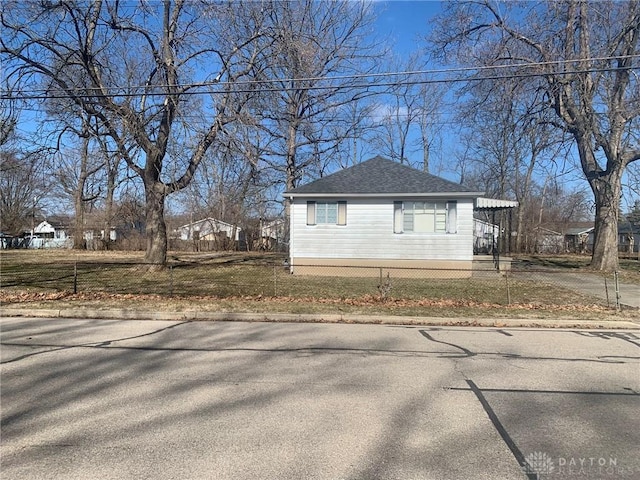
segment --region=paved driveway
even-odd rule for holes
[[[2,410],[2,478],[125,479],[425,479],[640,478],[640,460],[636,454],[640,439],[640,336],[638,331],[569,331],[304,324],[80,320],[2,318]]]
[[[640,308],[640,286],[635,284],[625,283],[619,281],[617,287],[613,275],[611,274],[604,275],[595,273],[579,272],[569,272],[565,270],[536,270],[532,271],[522,270],[515,270],[511,273],[517,278],[528,279],[532,278],[538,281],[542,281],[560,287],[569,289],[584,295],[587,295],[606,300],[609,305],[615,306],[618,299],[620,306],[635,308]]]

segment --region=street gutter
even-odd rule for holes
[[[85,319],[193,321],[279,322],[284,323],[335,323],[358,324],[411,325],[442,326],[481,326],[486,327],[567,328],[594,329],[640,329],[640,322],[625,320],[594,320],[529,318],[525,319],[509,318],[486,319],[457,317],[432,317],[377,315],[329,314],[316,313],[310,314],[256,313],[192,311],[169,312],[145,311],[126,309],[98,309],[84,308],[48,309],[0,308],[0,317],[45,318],[62,318]]]

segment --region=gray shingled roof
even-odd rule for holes
[[[465,196],[481,195],[482,193],[464,186],[393,161],[380,156],[376,156],[357,165],[341,170],[312,182],[285,192],[286,196],[307,195],[332,195],[336,194],[349,195],[438,194],[461,194]]]
[[[575,227],[570,227],[566,229],[565,234],[568,235],[577,235],[589,232],[593,230],[595,230],[594,229],[593,225],[589,226]]]

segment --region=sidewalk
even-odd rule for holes
[[[640,318],[636,321],[626,320],[592,320],[570,319],[509,318],[429,317],[377,315],[327,314],[243,313],[231,312],[185,311],[176,312],[164,311],[146,311],[127,309],[103,309],[79,308],[57,309],[0,308],[0,317],[100,319],[121,320],[165,320],[188,321],[227,321],[250,322],[306,323],[384,324],[391,325],[465,326],[477,326],[505,328],[517,327],[532,328],[569,328],[592,329],[640,329]]]
[[[616,305],[616,287],[613,281],[606,283],[604,277],[598,274],[581,272],[575,273],[557,270],[551,273],[536,271],[535,274],[536,278],[543,279],[547,282],[571,289],[576,292],[583,294],[597,297],[608,301],[610,305]],[[633,308],[640,308],[640,286],[632,284],[622,283],[618,283],[618,292],[620,305]],[[520,275],[528,275],[529,272],[514,271],[513,273],[516,277]]]

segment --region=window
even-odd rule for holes
[[[412,232],[419,233],[457,233],[457,204],[455,201],[445,202],[438,202],[416,201],[402,202],[398,201],[394,203],[394,233]]]
[[[315,225],[319,224],[332,225],[346,225],[346,201],[328,202],[307,201],[307,225]]]

